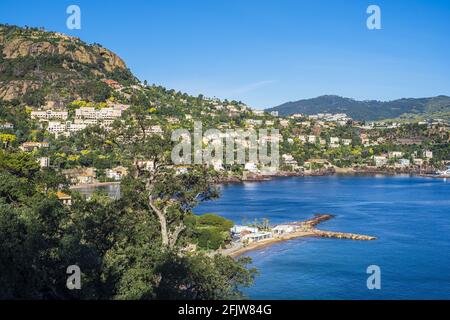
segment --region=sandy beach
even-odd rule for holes
[[[272,238],[265,240],[251,243],[246,246],[241,247],[226,253],[222,252],[232,257],[237,257],[247,252],[254,250],[263,248],[274,244],[280,242],[291,240],[297,238],[304,237],[308,237],[315,236],[315,233],[311,231],[297,231],[292,233],[277,237]]]

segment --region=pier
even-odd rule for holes
[[[377,238],[372,236],[349,233],[335,232],[329,231],[315,230],[311,232],[313,232],[315,236],[319,237],[328,238],[346,239],[355,240],[362,240],[367,241],[376,240]]]
[[[302,222],[294,223],[293,224],[299,227],[300,230],[314,234],[314,236],[318,237],[329,238],[346,239],[355,240],[362,240],[367,241],[376,240],[376,237],[365,235],[350,233],[327,231],[320,230],[315,228],[317,225],[325,221],[332,219],[335,215],[327,214],[320,214],[311,219]]]

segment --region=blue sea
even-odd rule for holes
[[[217,200],[204,203],[194,210],[197,214],[208,213],[217,213],[239,223],[251,223],[254,219],[268,218],[272,224],[295,221],[311,218],[316,213],[329,213],[337,216],[333,219],[319,225],[319,229],[365,234],[378,237],[376,241],[361,241],[314,238],[295,239],[248,253],[259,273],[253,286],[243,290],[250,299],[450,299],[450,181],[410,176],[387,176],[377,175],[345,176],[336,175],[320,177],[295,177],[274,179],[274,181],[223,185],[221,197]],[[372,265],[379,266],[381,272],[380,279],[381,289],[367,289],[367,268]]]

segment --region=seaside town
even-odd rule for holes
[[[4,149],[18,144],[19,149],[36,155],[41,168],[51,167],[61,171],[75,187],[118,182],[127,174],[127,170],[113,154],[101,154],[95,151],[76,148],[67,148],[67,142],[76,140],[77,134],[87,129],[98,127],[106,131],[112,131],[114,122],[123,122],[122,116],[130,107],[129,100],[132,95],[125,93],[131,90],[139,92],[157,92],[163,96],[159,99],[151,100],[151,115],[147,116],[150,124],[145,130],[147,134],[161,135],[176,128],[191,128],[195,119],[202,120],[205,126],[217,127],[222,130],[231,129],[256,130],[260,128],[280,130],[279,138],[281,161],[279,168],[264,168],[253,162],[247,162],[243,165],[228,165],[220,160],[212,163],[211,168],[219,173],[223,182],[255,181],[268,179],[275,176],[304,175],[318,175],[338,173],[408,173],[434,177],[450,177],[450,162],[447,158],[450,141],[449,124],[441,119],[436,119],[414,123],[388,122],[364,122],[352,120],[345,114],[328,114],[279,116],[277,112],[267,112],[250,108],[243,103],[193,97],[155,87],[147,87],[143,84],[126,87],[111,79],[104,79],[105,83],[112,89],[112,96],[104,102],[95,103],[77,99],[66,106],[57,108],[50,104],[34,108],[28,107],[26,113],[27,125],[34,129],[29,141],[22,141],[25,137],[16,137],[14,123],[2,122],[0,136]],[[245,148],[249,148],[249,141],[237,140]],[[177,172],[185,172],[189,167],[177,166]],[[225,141],[231,134],[225,131],[221,138]],[[177,110],[185,105],[185,110],[181,115]],[[143,160],[151,167],[151,160]],[[191,106],[194,99],[198,106]]]
[[[257,182],[286,177],[342,175],[408,175],[441,180],[450,178],[450,122],[445,112],[420,115],[413,119],[400,116],[369,120],[350,115],[345,106],[329,112],[290,113],[286,114],[239,101],[192,95],[138,80],[118,56],[97,44],[89,45],[76,38],[39,29],[0,25],[0,169],[1,217],[8,235],[2,249],[9,257],[21,252],[17,265],[25,266],[7,280],[14,291],[18,280],[33,272],[27,261],[45,261],[39,279],[49,276],[56,285],[49,290],[46,283],[35,287],[37,296],[44,290],[49,297],[90,298],[88,290],[77,295],[66,291],[57,274],[72,260],[90,267],[85,271],[98,298],[134,299],[144,297],[162,297],[186,287],[184,280],[172,286],[163,282],[161,274],[184,268],[200,282],[217,279],[216,288],[231,282],[220,298],[242,298],[242,293],[236,289],[252,283],[255,271],[246,267],[250,260],[243,253],[268,245],[300,237],[314,237],[359,240],[376,240],[376,236],[316,229],[318,225],[333,218],[333,214],[318,214],[308,220],[272,224],[267,220],[250,223],[232,221],[213,213],[196,215],[194,211],[201,203],[219,198],[221,184]],[[173,139],[173,133],[180,130],[184,133],[179,137],[187,141],[199,140],[201,155],[214,150],[215,156],[211,162],[189,163],[174,163],[172,155],[178,142]],[[249,135],[268,131],[257,143],[266,147],[269,154],[277,150],[278,162],[269,165],[249,156],[255,145]],[[234,155],[243,155],[243,164],[216,155],[225,147]],[[216,296],[218,290],[185,294],[184,299]],[[203,132],[214,131],[218,139],[198,135],[195,130],[199,123]],[[198,156],[189,147],[180,151],[189,159]],[[19,288],[20,296],[29,297],[27,288]],[[21,246],[28,241],[35,246],[23,251]],[[113,195],[104,190],[109,188],[116,190]],[[156,291],[147,290],[150,282]]]
[[[13,123],[3,122],[0,136],[4,149],[16,144],[20,150],[34,154],[41,168],[52,168],[60,171],[70,182],[73,191],[84,187],[117,184],[128,174],[128,170],[115,155],[77,148],[67,148],[67,143],[73,143],[79,133],[97,127],[108,132],[112,130],[114,122],[123,122],[122,115],[131,107],[127,102],[131,95],[122,93],[131,89],[146,92],[154,89],[163,92],[165,100],[152,101],[151,115],[147,116],[150,124],[145,130],[150,135],[160,135],[179,127],[191,128],[195,119],[202,119],[208,126],[216,126],[221,129],[242,129],[275,128],[279,130],[279,137],[281,161],[279,168],[263,168],[256,163],[248,162],[243,165],[227,165],[220,161],[213,162],[210,169],[219,173],[221,182],[262,181],[279,176],[325,175],[337,173],[398,173],[415,174],[437,178],[450,178],[450,162],[447,158],[450,141],[449,124],[439,119],[415,123],[354,121],[345,114],[326,114],[306,115],[296,114],[286,117],[280,117],[277,112],[268,112],[252,109],[242,103],[222,101],[218,99],[194,98],[201,106],[196,108],[188,107],[181,117],[178,112],[173,112],[170,104],[164,105],[163,101],[185,106],[191,103],[180,93],[166,92],[159,88],[148,89],[142,84],[129,89],[107,78],[105,82],[113,91],[113,96],[104,102],[94,103],[76,99],[66,107],[58,108],[48,105],[27,109],[28,125],[33,128],[32,140],[19,143]],[[243,238],[251,242],[269,237],[269,233],[251,232]],[[56,195],[66,204],[71,202],[69,194],[61,191]],[[174,166],[179,174],[189,171],[189,165]],[[245,148],[249,146],[249,141],[235,140]],[[152,160],[142,160],[149,169],[153,166]],[[230,134],[225,133],[220,137],[226,140]],[[279,234],[278,229],[274,229],[275,234]],[[224,118],[231,121],[223,122]],[[292,226],[283,231],[290,230]]]
[[[189,128],[195,119],[201,119],[209,126],[216,126],[221,129],[240,129],[247,130],[263,128],[276,128],[281,133],[279,137],[281,161],[280,169],[264,168],[253,162],[247,162],[243,165],[228,165],[222,161],[214,161],[211,167],[222,175],[224,181],[257,180],[279,175],[306,175],[359,172],[413,173],[434,176],[448,177],[450,161],[446,159],[449,141],[449,124],[439,119],[414,123],[386,122],[363,122],[351,120],[346,114],[293,115],[286,117],[281,117],[275,112],[268,113],[263,111],[251,109],[242,103],[221,101],[217,99],[203,99],[201,109],[183,113],[182,117],[176,114],[166,115],[171,106],[162,106],[155,100],[153,113],[149,118],[153,123],[145,130],[149,134],[161,135],[166,131],[181,127]],[[121,120],[122,115],[131,105],[123,103],[115,103],[112,97],[104,103],[92,103],[81,100],[73,101],[68,107],[57,109],[50,106],[44,106],[29,110],[30,123],[43,138],[40,142],[35,133],[31,141],[24,141],[18,146],[22,151],[37,153],[41,167],[52,167],[60,169],[75,184],[89,184],[119,181],[128,172],[111,155],[91,154],[91,150],[70,150],[70,154],[60,152],[55,148],[49,148],[51,143],[56,147],[87,128],[98,126],[107,131],[112,130],[113,123]],[[3,122],[1,126],[1,139],[5,148],[17,143],[17,138],[14,134],[15,129],[13,123]],[[179,99],[180,94],[168,94],[168,99],[176,101],[181,104],[188,104],[187,100]],[[119,94],[124,88],[113,80],[106,81]],[[246,149],[250,142],[238,140]],[[222,137],[224,141],[232,134],[224,133]],[[178,171],[186,170],[186,166],[179,166]],[[230,118],[230,122],[220,122],[224,118]],[[94,166],[86,166],[90,161]],[[142,84],[139,89],[146,90]]]
[[[279,135],[275,137],[280,145],[280,168],[261,167],[258,163],[247,162],[243,165],[228,165],[222,161],[214,161],[209,168],[219,175],[219,182],[263,181],[277,176],[293,176],[366,173],[415,174],[433,178],[450,178],[450,162],[447,158],[450,141],[449,124],[440,119],[411,123],[385,121],[371,122],[355,121],[344,113],[307,115],[295,114],[285,117],[279,116],[277,112],[269,112],[253,109],[240,102],[189,96],[157,87],[148,87],[144,84],[126,87],[111,79],[104,79],[113,94],[105,101],[98,103],[75,99],[69,105],[58,108],[51,104],[26,109],[25,120],[30,128],[34,128],[29,140],[21,142],[15,134],[15,124],[3,121],[1,137],[4,149],[17,145],[21,151],[34,154],[42,170],[49,168],[60,171],[69,182],[72,192],[82,189],[117,184],[128,175],[128,170],[117,155],[75,147],[83,133],[98,129],[108,133],[114,132],[114,126],[125,122],[125,116],[130,108],[131,95],[125,92],[159,93],[159,99],[151,100],[145,133],[161,137],[175,128],[192,128],[195,119],[201,119],[204,125],[220,128],[224,132],[221,137],[225,141],[236,133],[226,129],[257,130],[261,128],[278,129]],[[370,236],[334,233],[317,230],[306,221],[272,226],[233,225],[214,248],[233,256],[267,244],[305,236],[331,237],[351,239],[374,240]],[[62,203],[68,206],[72,204],[71,192],[60,190],[55,194]],[[178,175],[189,171],[189,165],[173,165]],[[149,159],[141,159],[146,168],[152,170],[154,163]],[[237,139],[236,143],[248,149],[249,141]],[[185,109],[183,113],[176,111],[181,107]],[[209,142],[205,137],[203,142],[206,146]]]

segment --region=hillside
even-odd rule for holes
[[[115,89],[111,85],[111,79],[126,87],[137,84],[137,80],[119,56],[97,44],[88,44],[77,38],[36,28],[23,28],[0,24],[0,100],[11,101],[33,107],[50,106],[63,107],[76,99],[101,102],[109,98]],[[333,95],[327,95],[315,98],[286,103],[265,111],[277,111],[283,116],[298,113],[307,115],[321,113],[345,113],[357,120],[376,120],[400,118],[411,120],[418,120],[428,118],[439,118],[450,120],[450,97],[443,96],[415,99],[401,99],[387,102],[377,101],[360,101]],[[164,92],[158,93],[167,96]]]
[[[320,113],[345,113],[354,119],[359,120],[380,120],[392,118],[407,118],[411,119],[432,118],[437,118],[450,119],[450,97],[444,96],[440,96],[428,98],[418,98],[400,99],[386,102],[373,100],[363,101],[358,101],[353,99],[332,95],[326,95],[315,98],[300,100],[294,102],[290,102],[265,110],[268,111],[278,111],[280,115],[289,115],[298,113],[308,115]]]
[[[21,102],[31,106],[39,106],[49,101],[55,104],[62,104],[77,98],[98,101],[102,101],[110,95],[110,87],[100,80],[111,79],[123,84],[134,84],[136,80],[123,61],[115,54],[97,44],[90,45],[76,38],[35,28],[21,28],[13,26],[0,25],[0,99],[7,100],[17,99]]]

